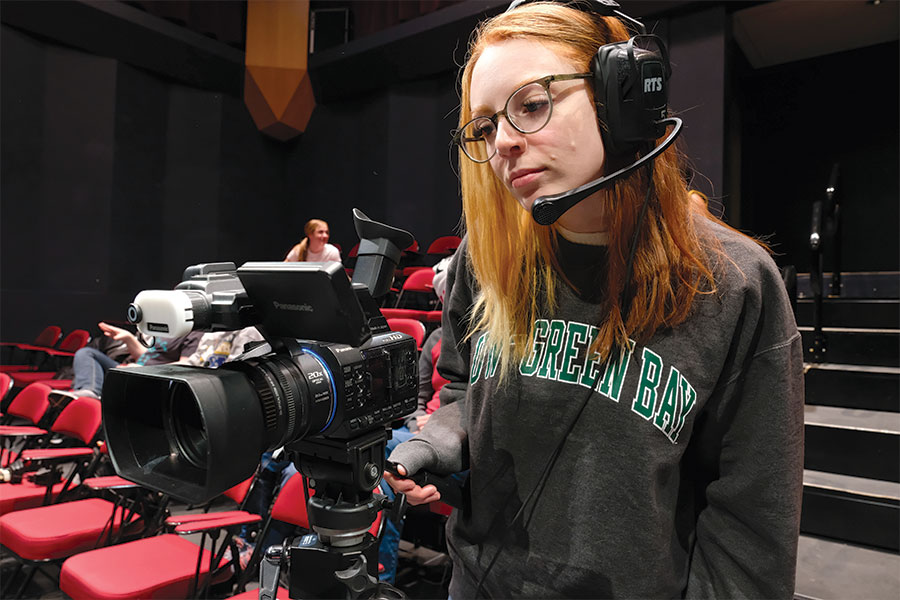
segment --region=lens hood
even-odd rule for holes
[[[156,366],[111,370],[107,375],[103,391],[103,421],[110,454],[116,471],[124,478],[190,503],[201,503],[209,500],[252,475],[266,446],[263,411],[257,394],[248,378],[242,373],[222,369],[214,370],[178,365]]]

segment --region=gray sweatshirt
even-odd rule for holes
[[[791,598],[793,593],[802,486],[803,434],[803,384],[801,340],[779,272],[770,257],[750,240],[720,226],[703,221],[701,234],[718,236],[731,260],[717,268],[718,294],[698,296],[688,320],[674,329],[658,331],[645,345],[634,345],[623,361],[601,364],[587,355],[600,310],[590,289],[579,295],[563,284],[558,311],[538,318],[532,351],[512,378],[500,386],[498,365],[479,331],[467,340],[468,312],[477,293],[464,240],[449,275],[438,371],[450,381],[441,391],[441,404],[422,432],[397,448],[390,457],[413,473],[422,468],[441,474],[470,469],[466,511],[455,510],[447,523],[447,540],[454,567],[449,594],[456,600],[472,599],[488,565],[495,560],[479,596],[494,598],[622,598],[726,597]],[[602,291],[605,249],[561,241],[562,268],[575,282],[592,282]],[[535,491],[550,457],[588,394],[587,402],[541,490]],[[523,516],[513,520],[525,502]]]

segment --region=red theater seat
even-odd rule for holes
[[[29,482],[23,481],[22,483],[13,485],[3,483],[2,492],[0,496],[0,516],[17,511],[38,507],[45,503],[46,487]],[[48,500],[52,502],[63,489],[65,484],[61,482],[54,485]]]
[[[72,599],[111,600],[146,598],[194,598],[195,591],[205,585],[209,574],[210,562],[224,553],[224,546],[209,551],[178,535],[206,531],[226,531],[233,534],[244,524],[259,523],[262,517],[242,510],[167,518],[167,524],[176,532],[83,553],[67,559],[63,565],[60,577],[60,589]],[[308,528],[300,474],[293,476],[281,489],[275,501],[272,512],[257,539],[262,539],[273,518],[287,522],[302,521],[304,527]],[[211,578],[215,581],[222,581],[231,576],[231,563],[239,558],[233,551],[234,560],[220,561]],[[247,568],[252,569],[261,550],[258,544]],[[246,571],[238,576],[238,587],[247,581]],[[238,494],[247,488],[242,484],[228,491]],[[223,544],[231,537],[226,535]]]
[[[425,339],[426,333],[425,325],[419,320],[407,318],[387,318],[388,327],[393,331],[405,333],[410,335],[415,339],[416,343],[417,349],[421,350],[423,344]]]
[[[64,562],[60,575],[60,589],[73,600],[168,598],[188,598],[194,579],[200,554],[199,573],[202,578],[209,573],[209,565],[212,555],[209,550],[203,550],[201,555],[196,544],[176,534],[165,534],[132,542],[89,551],[70,557]]]
[[[22,559],[34,561],[57,560],[95,548],[105,528],[113,519],[114,513],[113,533],[118,532],[122,524],[123,511],[113,511],[113,503],[100,498],[89,498],[82,500],[18,511],[0,516],[0,536],[2,544]]]
[[[461,239],[459,236],[452,235],[448,236],[443,236],[435,239],[428,247],[427,254],[433,256],[442,257],[452,255],[457,249],[461,243]]]
[[[58,470],[62,479],[63,466],[70,465],[65,481],[48,486],[35,484],[27,479],[15,484],[9,483],[0,485],[0,515],[35,507],[57,501],[61,495],[69,491],[75,482],[91,475],[100,462],[101,451],[95,442],[101,426],[101,412],[100,401],[92,398],[75,398],[61,411],[50,430],[53,435],[42,436],[48,446],[53,439],[70,444],[80,444],[80,447],[50,447],[23,449],[5,460],[20,458],[24,464]],[[21,436],[23,429],[34,429],[33,427],[19,428]]]

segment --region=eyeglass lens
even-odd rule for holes
[[[517,130],[524,134],[533,133],[544,127],[549,120],[552,109],[551,99],[548,89],[540,83],[530,83],[517,90],[508,99],[505,112],[508,120]],[[496,153],[496,131],[497,127],[490,117],[478,117],[466,124],[463,129],[461,137],[461,146],[468,157],[477,162],[486,162]],[[496,118],[500,118],[499,113]]]

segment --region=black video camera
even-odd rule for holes
[[[354,208],[354,221],[361,241],[352,284],[340,263],[285,263],[249,262],[236,269],[232,262],[190,266],[174,291],[142,291],[128,310],[129,319],[145,334],[177,338],[193,330],[231,330],[255,325],[266,340],[218,369],[172,365],[110,370],[103,389],[103,419],[110,453],[117,472],[125,478],[193,504],[211,499],[251,475],[264,451],[284,446],[306,476],[326,481],[363,501],[378,484],[384,467],[384,446],[391,422],[415,410],[417,389],[417,348],[411,336],[390,331],[374,300],[388,290],[402,249],[412,242],[411,234],[370,220]]]

